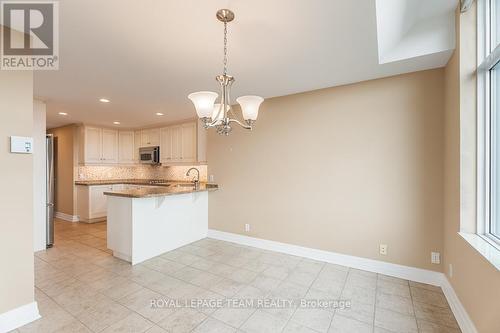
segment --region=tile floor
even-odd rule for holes
[[[106,247],[106,223],[85,224],[56,221],[56,245],[52,248],[35,254],[35,292],[42,318],[19,329],[15,332],[146,332],[150,333],[171,332],[249,332],[286,332],[401,333],[460,332],[454,317],[440,288],[373,273],[210,239],[205,239],[155,258],[134,267],[111,256]],[[266,299],[271,300],[302,299],[313,300],[343,299],[351,302],[351,308],[328,308],[295,306],[280,308],[229,306],[224,300]],[[170,305],[169,300],[196,299],[217,302],[223,307],[179,307],[159,305]],[[151,307],[151,300],[157,301],[158,307]]]

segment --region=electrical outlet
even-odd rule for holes
[[[453,276],[453,267],[451,263],[449,265],[449,270],[448,274],[451,279]]]
[[[245,224],[245,232],[250,232],[250,224]]]
[[[214,175],[210,175],[209,178],[209,182],[214,182]]]
[[[440,253],[438,252],[431,252],[431,263],[434,264],[440,264]]]
[[[387,255],[387,245],[385,244],[380,244],[379,251],[380,254],[383,255]]]

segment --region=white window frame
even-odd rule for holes
[[[490,46],[491,36],[491,16],[490,9],[492,0],[478,0],[477,9],[477,62],[477,98],[478,96],[477,113],[477,234],[500,250],[500,239],[493,235],[490,231],[490,152],[490,117],[491,97],[490,93],[491,83],[491,79],[490,70],[498,63],[500,63],[500,44],[492,51]]]

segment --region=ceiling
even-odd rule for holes
[[[185,0],[105,0],[60,0],[60,62],[58,71],[36,71],[35,76],[35,95],[47,103],[47,126],[53,127],[75,122],[112,126],[114,121],[121,121],[119,127],[134,128],[196,117],[195,111],[187,97],[190,92],[205,90],[219,91],[214,77],[222,71],[222,24],[215,19],[215,12],[220,8],[230,8],[236,13],[236,20],[229,25],[229,73],[237,78],[233,88],[233,100],[240,95],[254,94],[269,98],[420,70],[445,66],[454,47],[454,22],[451,26],[449,21],[458,2],[454,0],[440,0],[448,5],[435,7],[430,0],[404,0],[407,4],[392,12],[381,4],[402,0]],[[447,29],[446,38],[412,52],[412,29],[430,20],[437,29]],[[377,12],[393,18],[392,27],[384,26],[377,18]],[[397,55],[379,59],[379,53],[389,54],[401,47],[405,52],[397,51]],[[98,102],[101,97],[112,101],[106,104]],[[432,36],[432,29],[421,36]],[[163,117],[155,116],[157,112],[165,113]],[[67,117],[57,114],[66,111]],[[400,29],[396,35],[392,29]]]

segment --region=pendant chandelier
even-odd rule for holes
[[[215,103],[219,95],[215,92],[205,91],[191,93],[188,97],[194,104],[198,116],[202,121],[206,129],[211,128],[216,128],[217,132],[222,135],[229,135],[232,130],[232,123],[235,123],[246,129],[251,130],[258,116],[259,108],[264,99],[258,96],[243,96],[236,99],[241,108],[242,114],[244,120],[238,120],[232,108],[231,103],[230,91],[232,85],[235,80],[233,76],[227,74],[227,24],[234,20],[235,16],[233,12],[227,9],[222,9],[216,12],[216,18],[224,24],[224,45],[223,74],[215,77],[221,87],[221,98],[219,103]]]

